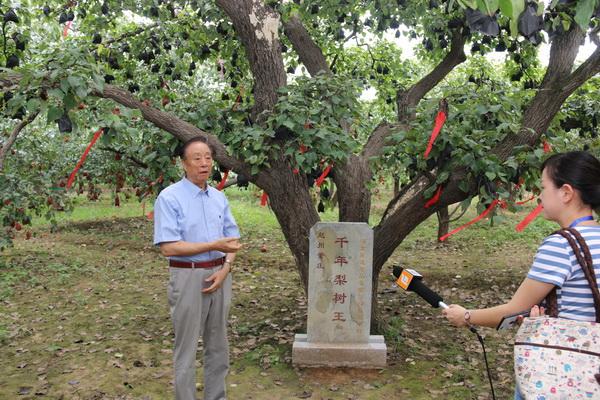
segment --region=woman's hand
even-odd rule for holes
[[[545,314],[545,309],[546,308],[535,305],[531,308],[530,313],[530,317],[537,317],[544,316]]]
[[[534,318],[538,317],[546,315],[545,314],[545,308],[537,305],[534,305],[531,309],[529,315],[529,317]],[[521,316],[520,315],[517,319],[517,325],[521,325],[525,317]]]
[[[455,304],[451,304],[447,309],[442,310],[442,314],[446,317],[451,324],[458,327],[469,326],[465,318],[465,312],[467,311],[464,307]]]

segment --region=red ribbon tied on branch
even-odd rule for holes
[[[535,194],[534,196],[533,194],[531,197],[526,200],[518,201],[514,204],[521,205],[526,204],[528,202],[536,198]]]
[[[543,149],[544,153],[548,153],[552,152],[552,147],[550,143],[545,140],[543,142]]]
[[[435,118],[433,130],[432,130],[426,150],[424,154],[424,158],[427,158],[432,149],[433,144],[441,130],[447,118],[448,114],[448,104],[446,99],[441,99],[439,103],[438,113]]]
[[[458,232],[479,221],[489,214],[499,203],[500,201],[496,199],[492,201],[492,202],[482,213],[472,220],[465,224],[457,228],[445,235],[439,238],[439,241],[444,241],[449,237],[454,234]]]
[[[439,185],[434,195],[428,200],[424,206],[424,208],[428,208],[432,206],[438,202],[442,192],[442,187],[443,186]]]
[[[315,182],[316,186],[319,187],[321,186],[326,178],[330,172],[332,168],[331,164],[330,166],[329,164],[324,170],[323,172],[318,178]]]
[[[104,128],[99,128],[94,134],[92,139],[82,155],[69,177],[67,184],[67,189],[71,188],[73,182],[75,178],[76,174],[83,164],[86,158],[92,147],[99,138],[104,131]]]
[[[226,170],[223,175],[223,176],[216,189],[220,191],[222,191],[226,183],[228,177],[229,171],[230,170]]]
[[[521,221],[516,227],[516,231],[518,232],[522,232],[528,224],[532,222],[541,212],[543,208],[542,204],[539,204],[536,208]]]
[[[68,36],[68,32],[71,27],[73,21],[67,21],[64,26],[63,33],[63,38],[66,38]]]
[[[267,195],[266,191],[263,191],[261,198],[260,206],[261,205],[263,207],[267,205],[268,197],[268,193]]]

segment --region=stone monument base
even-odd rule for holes
[[[296,334],[292,352],[292,364],[305,367],[343,367],[366,368],[381,368],[386,367],[386,356],[387,350],[383,335],[369,335],[369,343],[310,343],[307,339],[307,334]]]

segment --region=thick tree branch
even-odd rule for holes
[[[369,163],[369,159],[351,153],[345,163],[334,166],[333,179],[338,190],[339,220],[346,222],[368,222],[370,213],[371,201],[370,187],[366,184],[372,180],[372,172]]]
[[[563,87],[563,91],[570,95],[572,93],[584,83],[589,79],[596,75],[600,73],[600,44],[589,58],[576,69],[570,76],[567,83]]]
[[[101,146],[98,150],[108,151],[121,156],[126,156],[124,157],[140,167],[145,168],[149,168],[148,164],[147,164],[140,160],[130,155],[128,155],[119,150],[106,146]]]
[[[420,80],[407,91],[399,90],[397,97],[398,107],[399,111],[406,110],[406,114],[399,112],[398,121],[405,121],[405,118],[412,118],[414,108],[427,93],[436,86],[458,65],[466,60],[466,56],[464,52],[464,48],[466,37],[458,31],[454,31],[451,43],[451,48],[442,61],[427,75]]]
[[[124,33],[116,38],[110,39],[105,42],[104,41],[104,46],[106,46],[115,43],[121,42],[122,40],[136,36],[147,31],[149,31],[159,26],[159,23],[155,23],[141,27],[138,28],[132,31]]]
[[[595,44],[597,48],[600,48],[600,39],[599,35],[600,29],[600,25],[599,25],[594,28],[594,29],[590,31],[589,36],[591,42]]]
[[[362,156],[367,159],[380,155],[384,146],[385,146],[385,142],[389,135],[401,128],[407,128],[402,124],[395,124],[393,125],[386,122],[381,122],[375,129],[371,134],[366,144],[363,149]]]
[[[315,43],[297,15],[293,15],[284,25],[284,32],[292,44],[293,48],[298,55],[300,60],[305,66],[311,76],[316,76],[319,72],[330,73],[331,72],[326,59],[321,50]]]
[[[466,56],[464,52],[465,37],[457,31],[455,31],[452,41],[450,50],[439,64],[428,74],[407,90],[398,90],[397,96],[398,116],[399,125],[395,127],[400,128],[415,117],[414,109],[423,97],[433,88],[437,85],[458,65],[466,60]],[[363,150],[363,156],[370,158],[380,154],[384,146],[388,136],[394,132],[391,126],[384,123],[382,123],[372,132]]]
[[[28,117],[17,124],[0,150],[0,172],[3,172],[4,163],[6,156],[11,148],[15,142],[17,137],[22,130],[24,128],[32,122],[33,122],[39,113],[39,111],[30,114]]]
[[[457,185],[466,178],[466,171],[464,168],[454,172],[449,181],[445,186],[439,201],[434,207],[424,208],[426,198],[422,195],[433,182],[424,175],[417,176],[410,184],[406,185],[389,204],[380,222],[374,229],[374,257],[373,264],[374,272],[378,273],[385,262],[407,235],[422,222],[441,208],[461,201],[467,198],[469,194],[461,191]]]
[[[559,85],[562,80],[570,75],[577,55],[579,50],[580,44],[585,37],[585,33],[574,23],[572,29],[565,33],[555,36],[551,43],[549,62],[541,87],[550,87]]]
[[[597,72],[600,54],[597,49],[576,71],[572,72],[573,67],[579,46],[585,34],[576,26],[571,30],[558,36],[552,41],[549,63],[542,83],[536,94],[524,112],[520,130],[517,135],[510,135],[492,149],[492,153],[497,155],[500,160],[504,160],[512,154],[515,147],[525,145],[533,146],[538,142],[541,135],[545,133],[552,120],[560,109],[566,98],[585,82],[584,78],[593,76]]]
[[[195,136],[204,136],[215,149],[215,153],[214,157],[217,162],[226,168],[245,175],[249,177],[254,183],[255,177],[258,182],[259,177],[265,180],[262,172],[252,178],[250,171],[251,169],[249,165],[235,158],[228,155],[226,148],[222,142],[215,136],[182,120],[171,114],[157,109],[138,100],[127,91],[112,85],[105,85],[103,91],[94,93],[95,96],[111,99],[120,104],[129,108],[140,110],[144,119],[158,127],[170,133],[182,141],[186,141]]]
[[[204,136],[215,149],[214,158],[218,163],[226,168],[245,175],[254,183],[261,188],[268,190],[273,183],[268,176],[268,172],[264,170],[254,175],[251,174],[251,166],[244,162],[229,155],[225,146],[217,137],[169,113],[160,110],[135,98],[130,92],[115,86],[106,84],[102,92],[96,91],[90,94],[94,96],[111,99],[128,108],[140,110],[145,120],[170,133],[181,141],[186,141],[195,136]],[[0,92],[14,89],[18,86],[21,79],[21,75],[12,71],[0,70]]]
[[[286,77],[278,34],[279,24],[279,15],[270,8],[265,6],[262,0],[216,0],[217,4],[231,20],[238,36],[244,46],[255,81],[255,85],[253,91],[255,103],[251,113],[254,120],[258,120],[261,113],[271,111],[274,107],[278,99],[278,89],[286,84]]]

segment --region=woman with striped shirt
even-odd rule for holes
[[[485,309],[468,310],[459,305],[451,305],[443,313],[454,326],[468,326],[473,325],[496,327],[502,317],[531,309],[531,316],[538,316],[542,311],[537,306],[553,288],[557,287],[558,316],[562,318],[585,321],[595,321],[595,314],[592,293],[588,283],[571,247],[565,238],[557,233],[546,238],[540,246],[527,276],[508,303]],[[543,209],[543,214],[546,219],[557,222],[561,228],[573,227],[582,235],[590,249],[596,277],[600,277],[600,225],[594,220],[592,211],[600,207],[600,161],[589,153],[580,151],[552,155],[542,164],[542,185],[540,199]]]

